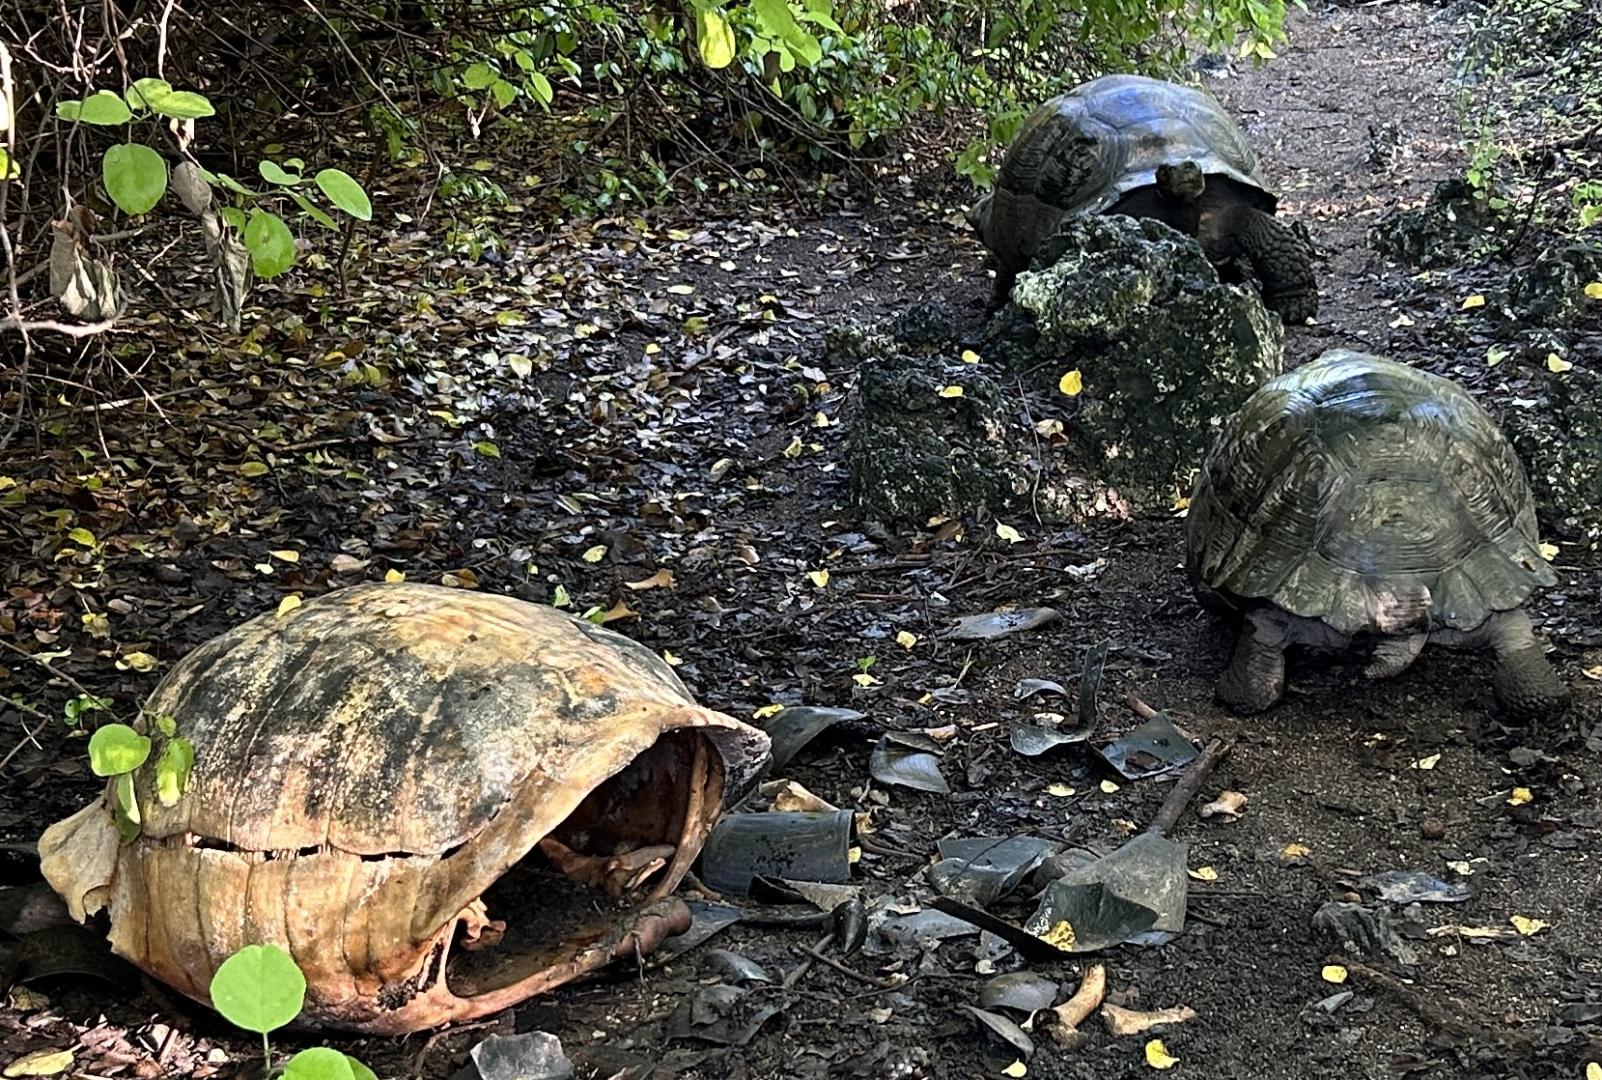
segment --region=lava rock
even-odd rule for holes
[[[1490,206],[1488,195],[1477,191],[1465,178],[1455,177],[1439,182],[1424,206],[1413,210],[1395,210],[1382,217],[1369,231],[1369,244],[1381,254],[1418,267],[1437,267],[1458,261],[1476,246],[1498,239],[1507,228],[1506,218]]]
[[[1566,542],[1595,550],[1602,546],[1602,375],[1590,368],[1577,366],[1561,373],[1542,372],[1543,394],[1533,407],[1507,409],[1501,424],[1523,461],[1543,527]]]
[[[987,327],[983,355],[1004,358],[1018,376],[1064,412],[1065,448],[1079,473],[1109,487],[1136,512],[1165,511],[1190,493],[1192,479],[1222,424],[1260,384],[1282,371],[1285,331],[1251,286],[1225,283],[1196,240],[1154,220],[1109,215],[1070,219],[1040,246],[1029,271],[1020,274],[1010,299]],[[1081,392],[1067,397],[1058,387],[1063,374],[1078,370]]]

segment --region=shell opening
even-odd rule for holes
[[[526,997],[531,984],[554,986],[603,963],[617,950],[631,917],[672,891],[689,867],[717,816],[725,781],[723,760],[705,730],[683,729],[664,733],[655,743],[587,794],[579,806],[457,918],[443,982],[453,996],[487,1006],[492,999]]]

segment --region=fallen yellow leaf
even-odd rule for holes
[[[1059,391],[1068,396],[1077,396],[1082,392],[1083,384],[1082,373],[1077,369],[1073,369],[1064,374],[1059,381]]]
[[[387,570],[384,576],[384,581],[388,583],[399,583],[405,581],[406,577],[404,572],[392,568]]]
[[[1321,971],[1321,978],[1326,981],[1337,985],[1345,982],[1349,974],[1345,967],[1337,964],[1324,965]]]
[[[1025,1076],[1028,1072],[1027,1067],[1023,1061],[1016,1060],[1001,1071],[1003,1075],[1016,1078]]]
[[[141,651],[135,651],[126,654],[116,662],[116,667],[120,670],[131,669],[140,672],[148,672],[156,666],[156,659],[149,654]]]
[[[665,662],[671,666],[679,666],[683,663],[682,659],[678,657],[669,650],[664,649],[662,655]]]
[[[1219,875],[1215,868],[1208,866],[1204,866],[1199,868],[1187,871],[1189,876],[1197,880],[1211,882],[1218,880]]]
[[[963,363],[970,364],[978,364],[981,360],[981,356],[972,350],[964,350],[961,354],[960,358]]]
[[[1486,363],[1488,367],[1494,367],[1503,361],[1509,354],[1507,350],[1494,346],[1487,348],[1486,359]]]
[[[1117,792],[1119,789],[1119,785],[1112,781],[1108,780],[1104,780],[1099,785],[1100,789],[1103,793],[1110,794]]]
[[[1441,753],[1436,753],[1420,759],[1413,764],[1415,768],[1425,771],[1432,770],[1438,763],[1441,757]]]
[[[1020,542],[1025,538],[1013,526],[998,522],[995,527],[996,536],[1011,543],[1016,543]]]
[[[298,563],[300,555],[297,551],[287,549],[269,550],[269,555],[282,561],[290,563]]]
[[[818,570],[809,572],[808,577],[819,588],[825,587],[829,581],[829,573],[826,567]]]
[[[1587,1064],[1585,1074],[1586,1080],[1602,1080],[1602,1064],[1593,1061]]]
[[[1168,1053],[1161,1039],[1152,1039],[1145,1044],[1144,1052],[1148,1065],[1155,1069],[1168,1069],[1178,1064],[1180,1060]]]
[[[877,684],[878,680],[874,677],[864,672],[853,675],[853,680],[858,686],[867,687]]]
[[[1582,670],[1581,674],[1590,679],[1597,680],[1602,680],[1602,663]]]
[[[916,635],[908,631],[902,630],[897,633],[895,637],[896,642],[904,648],[910,649],[917,643],[918,639]]]
[[[276,610],[276,616],[281,617],[300,606],[302,601],[299,594],[289,594],[282,599]]]
[[[1527,804],[1533,800],[1533,794],[1530,789],[1523,787],[1515,787],[1507,800],[1507,804],[1516,806]]]
[[[1051,785],[1046,789],[1047,793],[1055,797],[1063,798],[1072,797],[1075,793],[1075,789],[1065,784],[1059,783]]]
[[[1573,363],[1560,357],[1555,353],[1549,353],[1546,359],[1546,365],[1549,371],[1556,373],[1561,373],[1569,371],[1574,367]]]
[[[1474,294],[1466,297],[1462,304],[1462,309],[1471,309],[1484,306],[1485,302],[1484,296],[1480,294]]]
[[[596,545],[586,550],[581,556],[584,561],[591,563],[598,563],[606,556],[608,548],[604,545]]]
[[[1584,288],[1584,292],[1587,297],[1593,299],[1602,299],[1602,281],[1595,281],[1587,284]],[[1602,1070],[1602,1068],[1593,1064],[1590,1068],[1596,1068]],[[1602,1077],[1602,1071],[1600,1071],[1597,1076]]]
[[[946,385],[939,388],[937,392],[940,397],[945,398],[951,398],[962,397],[964,392],[962,386],[958,385]]]
[[[10,1063],[4,1070],[4,1077],[32,1077],[53,1076],[65,1072],[75,1062],[72,1050],[42,1050],[23,1056]]]
[[[1530,918],[1515,914],[1508,919],[1521,936],[1531,936],[1550,926],[1543,920]]]
[[[1307,858],[1310,854],[1310,848],[1300,843],[1291,843],[1284,846],[1281,851],[1280,856],[1282,862],[1296,861]]]
[[[1539,551],[1543,559],[1547,561],[1553,561],[1559,553],[1560,549],[1558,545],[1544,542],[1539,545]]]
[[[776,703],[771,703],[756,709],[753,713],[753,719],[764,719],[774,715],[783,710],[784,705]]]

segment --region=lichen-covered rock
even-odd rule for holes
[[[1079,474],[1108,484],[1137,511],[1165,510],[1189,492],[1191,479],[1219,427],[1258,386],[1281,371],[1285,331],[1250,287],[1225,284],[1196,241],[1158,222],[1116,215],[1069,220],[1041,246],[1029,271],[1020,275],[1010,301],[988,327],[983,353],[1007,359],[1013,369],[1063,407],[1067,449]],[[1080,392],[1070,397],[1060,392],[1059,381],[1070,371],[1079,371]]]
[[[897,335],[884,328],[845,327],[830,334],[826,345],[831,365],[856,364],[858,378],[844,417],[850,428],[845,450],[853,505],[874,520],[924,525],[932,517],[995,514],[1026,510],[1046,521],[1065,522],[1128,513],[1115,495],[1068,471],[1053,449],[1053,439],[1029,429],[1022,402],[1010,396],[985,369],[999,366],[963,363],[955,346],[931,353],[913,353],[897,336],[903,328],[918,343],[931,325],[920,317],[904,328],[902,319],[890,321]]]
[[[1570,323],[1579,317],[1587,304],[1595,304],[1584,293],[1585,285],[1602,279],[1602,247],[1576,244],[1544,251],[1533,263],[1511,276],[1508,286],[1508,309],[1519,320],[1533,325],[1558,326]]]
[[[1436,267],[1456,261],[1473,248],[1499,236],[1506,225],[1503,218],[1464,178],[1451,178],[1438,183],[1426,204],[1418,209],[1392,211],[1380,219],[1369,231],[1369,244],[1381,254],[1418,267]]]
[[[1602,548],[1602,373],[1578,366],[1561,373],[1543,373],[1546,383],[1545,394],[1531,406],[1509,408],[1501,422],[1524,463],[1541,522],[1546,529],[1565,542],[1595,549]]]

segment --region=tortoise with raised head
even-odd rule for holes
[[[438,585],[374,584],[344,588],[250,620],[194,649],[174,665],[146,702],[145,717],[170,717],[149,733],[158,745],[131,781],[141,818],[129,840],[119,839],[119,786],[44,833],[39,844],[43,874],[80,921],[106,907],[113,950],[202,1004],[218,965],[244,945],[275,944],[296,959],[308,981],[302,1024],[394,1034],[496,1012],[620,957],[641,955],[690,924],[689,909],[671,892],[694,861],[724,802],[748,791],[768,757],[767,735],[694,702],[670,666],[638,642],[552,607]],[[155,765],[173,728],[194,747],[193,769],[182,793],[157,788]]]
[[[1260,386],[1222,430],[1205,459],[1188,507],[1187,568],[1203,602],[1244,615],[1232,662],[1218,682],[1218,697],[1237,712],[1255,712],[1274,704],[1285,690],[1285,647],[1296,644],[1344,648],[1365,637],[1375,644],[1367,675],[1384,679],[1406,670],[1427,643],[1495,651],[1492,683],[1497,699],[1513,716],[1526,721],[1562,709],[1568,692],[1546,659],[1524,606],[1538,587],[1554,584],[1557,576],[1541,554],[1533,501],[1519,457],[1486,412],[1455,382],[1379,356],[1338,349]]]
[[[1155,218],[1197,239],[1213,263],[1222,265],[1243,259],[1261,284],[1265,303],[1287,322],[1301,323],[1317,314],[1317,287],[1308,252],[1296,234],[1274,215],[1279,201],[1258,172],[1258,159],[1236,124],[1213,95],[1202,89],[1135,75],[1117,74],[1094,79],[1040,105],[1028,116],[1006,152],[994,188],[971,208],[967,218],[997,262],[995,303],[1005,302],[1018,273],[1028,268],[1037,248],[1069,216],[1106,213]]]

